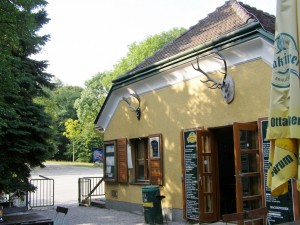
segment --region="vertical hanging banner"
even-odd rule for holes
[[[197,160],[197,139],[196,130],[183,131],[184,145],[184,180],[185,186],[186,218],[193,220],[199,220],[199,216],[198,187],[198,183]]]
[[[288,193],[278,196],[272,196],[270,188],[267,185],[267,176],[269,161],[270,141],[266,139],[266,135],[268,123],[268,119],[260,119],[259,122],[260,135],[261,135],[260,139],[261,141],[260,145],[262,149],[263,155],[263,164],[264,176],[265,198],[265,203],[269,210],[268,215],[268,221],[270,225],[274,225],[294,221],[293,197],[292,193],[293,191],[291,181],[288,182]]]
[[[277,0],[276,27],[274,45],[274,55],[272,77],[269,119],[267,137],[271,141],[271,145],[269,158],[268,185],[270,188],[273,196],[277,196],[282,195],[288,192],[288,180],[294,177],[298,177],[298,160],[299,148],[298,144],[300,137],[300,90],[299,67],[299,32],[300,2],[297,0]]]

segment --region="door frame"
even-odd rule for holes
[[[217,197],[218,199],[217,188],[218,184],[216,179],[218,171],[216,167],[216,155],[213,138],[211,132],[208,130],[198,130],[197,134],[198,170],[198,195],[199,217],[201,222],[207,222],[216,221],[218,218],[218,214],[219,214],[217,205]],[[209,210],[211,211],[205,211],[205,209]],[[210,209],[208,208],[210,205]]]

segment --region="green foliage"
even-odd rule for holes
[[[103,134],[99,134],[101,133],[95,131],[94,128],[93,124],[89,124],[89,126],[85,126],[81,133],[76,136],[76,138],[72,139],[72,144],[71,142],[68,146],[68,150],[66,154],[69,158],[71,158],[73,153],[73,146],[74,148],[75,156],[75,160],[79,162],[91,162],[92,158],[92,151],[93,147],[99,147],[103,146]]]
[[[78,161],[85,162],[89,162],[92,158],[92,147],[101,147],[103,144],[103,135],[98,132],[94,130],[94,121],[98,111],[103,103],[108,92],[108,88],[102,84],[106,83],[102,81],[111,76],[110,73],[106,72],[103,73],[98,73],[90,80],[85,83],[86,87],[82,92],[80,98],[76,100],[74,105],[77,111],[77,115],[81,126],[80,128],[81,130],[80,134],[77,134],[75,138],[70,137],[74,143],[75,153],[75,157]],[[70,156],[73,151],[73,146],[71,143],[68,147],[68,155]],[[70,124],[65,124],[66,128],[66,132],[70,131]]]
[[[76,110],[77,110],[77,114],[78,118],[82,124],[89,124],[94,122],[96,116],[98,111],[103,103],[107,94],[109,90],[108,85],[109,87],[110,83],[104,85],[107,80],[107,78],[111,78],[111,74],[107,72],[103,72],[105,73],[98,73],[93,77],[85,83],[86,87],[82,92],[80,97],[76,100],[74,105]]]
[[[76,138],[81,132],[81,127],[78,120],[68,119],[65,123],[66,130],[63,134],[63,135],[72,140]]]
[[[162,32],[162,33],[147,37],[145,40],[137,44],[136,42],[133,43],[129,45],[129,50],[126,56],[127,57],[122,58],[114,67],[113,71],[112,72],[112,79],[115,79],[119,76],[124,74],[128,71],[132,69],[147,58],[153,55],[156,51],[160,50],[163,46],[167,44],[184,32],[186,30],[183,28],[173,28],[173,29],[167,32]]]
[[[65,130],[65,122],[70,118],[77,119],[76,110],[74,107],[75,100],[79,98],[83,89],[79,87],[75,86],[63,86],[59,80],[56,80],[57,84],[55,88],[51,90],[46,88],[44,90],[47,95],[41,97],[35,98],[35,102],[36,102],[45,106],[45,110],[51,117],[53,122],[53,126],[51,127],[54,132],[54,136],[51,142],[56,146],[56,151],[53,157],[57,160],[64,160],[66,159],[64,154],[67,150],[67,145],[69,142],[66,136],[62,135]]]
[[[52,156],[54,149],[51,141],[53,133],[51,129],[51,119],[42,106],[34,102],[33,98],[44,95],[42,87],[52,87],[50,80],[52,76],[44,72],[48,64],[44,61],[37,61],[30,58],[31,55],[37,53],[50,37],[46,36],[38,36],[37,33],[42,26],[48,22],[47,14],[44,9],[47,2],[43,0],[10,0],[8,1],[0,1],[0,77],[1,81],[0,86],[0,163],[0,192],[20,194],[33,189],[28,180],[30,173],[32,167],[41,166],[44,161]]]

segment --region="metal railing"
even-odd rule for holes
[[[37,189],[33,192],[29,192],[28,195],[28,205],[30,208],[41,207],[45,207],[54,206],[54,179],[48,178],[44,176],[40,175],[38,175],[42,178],[38,179],[31,179],[30,182]]]
[[[78,201],[80,205],[84,205],[89,206],[91,205],[92,197],[103,196],[105,195],[105,188],[104,181],[104,177],[84,177],[78,179]]]

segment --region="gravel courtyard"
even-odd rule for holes
[[[55,187],[54,186],[55,193],[54,208],[36,208],[31,210],[44,215],[50,218],[54,218],[55,214],[55,207],[59,205],[69,208],[65,225],[145,225],[143,213],[142,215],[109,209],[93,207],[78,206],[78,178],[85,177],[102,176],[103,172],[101,167],[94,167],[94,168],[70,166],[61,165],[53,163],[46,163],[46,168],[37,168],[32,171],[32,178],[40,178],[39,175],[54,179]],[[164,224],[173,225],[179,225],[190,224],[186,222],[174,222],[168,221],[167,224],[164,220]],[[223,223],[215,223],[219,225]]]

